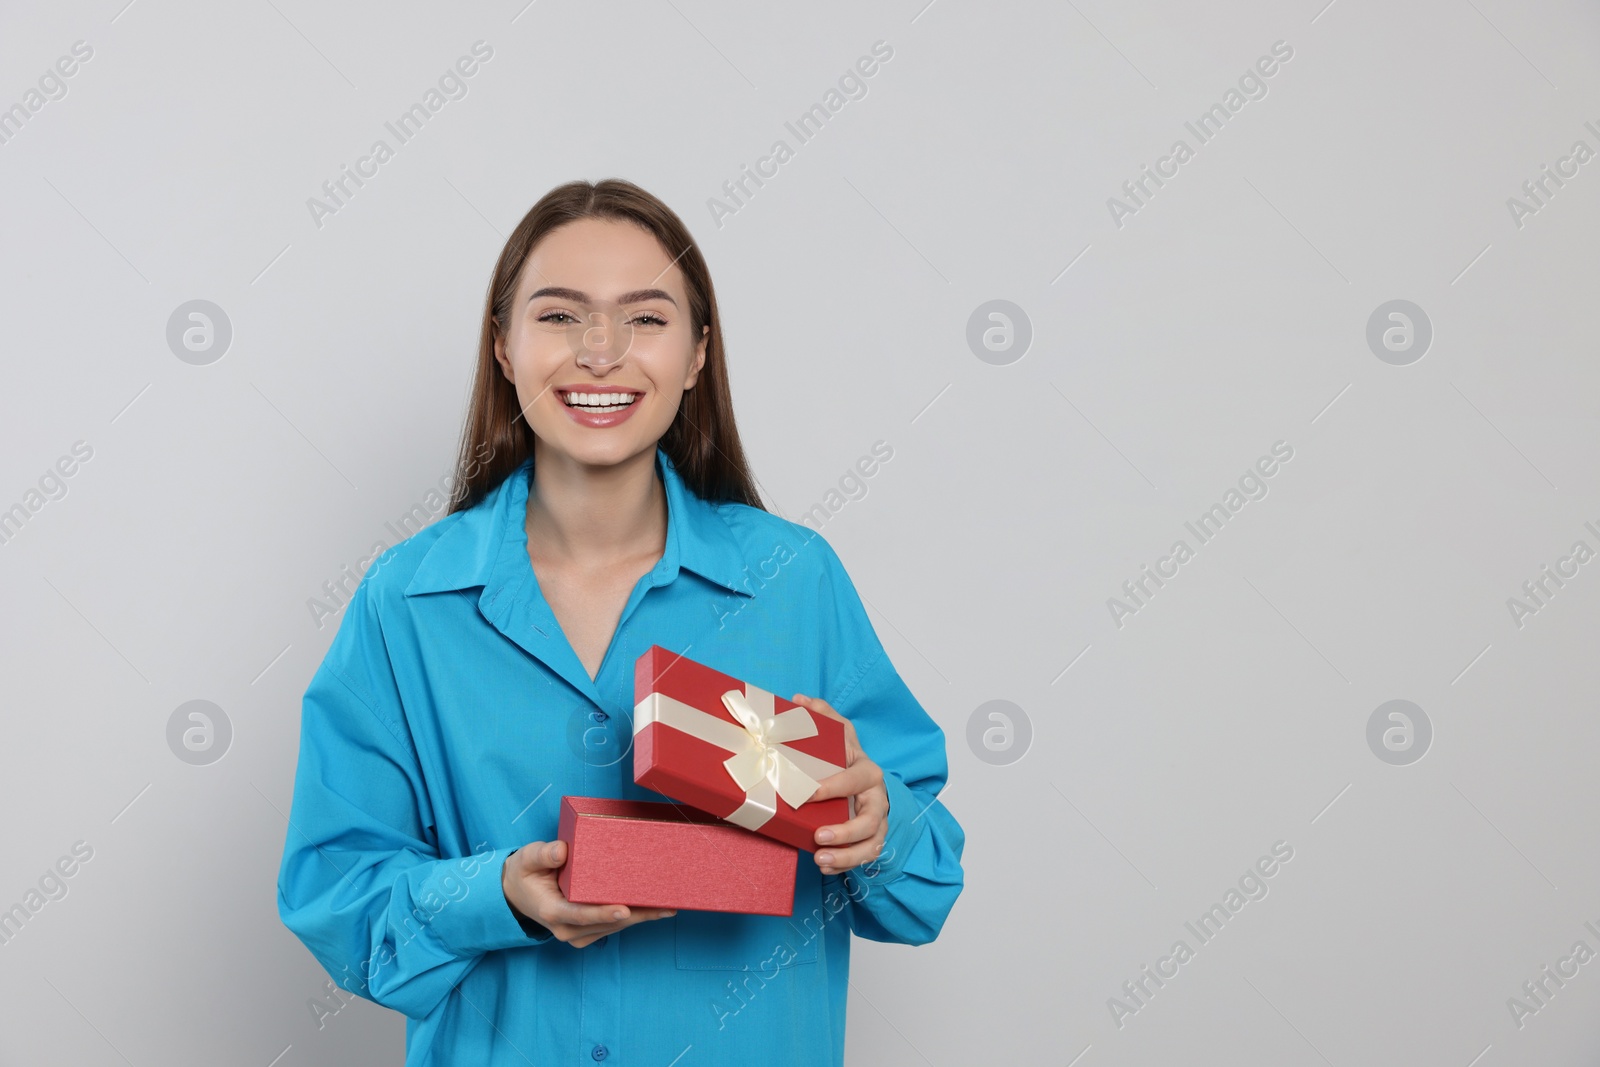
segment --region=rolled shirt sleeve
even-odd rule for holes
[[[423,1018],[460,982],[486,951],[546,944],[551,936],[535,937],[508,904],[500,881],[505,860],[515,849],[482,847],[465,856],[441,856],[436,846],[420,762],[405,730],[369,583],[363,582],[353,597],[332,646],[303,697],[299,760],[278,883],[279,916],[341,987],[412,1017]]]
[[[965,882],[961,862],[965,836],[960,824],[937,797],[949,777],[944,734],[907,687],[878,638],[851,580],[833,550],[821,541],[829,561],[827,597],[832,600],[832,661],[850,664],[834,692],[821,694],[838,712],[854,724],[863,751],[882,768],[890,806],[884,846],[878,859],[844,873],[851,927],[858,936],[885,942],[923,944],[936,939]]]

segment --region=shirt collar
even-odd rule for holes
[[[525,528],[526,505],[531,483],[533,460],[531,455],[472,508],[457,514],[455,522],[430,547],[406,588],[405,596],[487,586],[498,567],[529,567]],[[659,585],[671,582],[683,568],[734,592],[754,597],[754,585],[747,577],[748,564],[733,533],[714,505],[700,498],[685,483],[664,449],[656,447],[656,470],[663,483],[667,499],[668,525],[664,553],[654,570]]]

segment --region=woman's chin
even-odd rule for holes
[[[555,435],[547,436],[537,434],[543,443],[545,454],[556,453],[581,466],[589,468],[614,467],[647,452],[653,456],[658,435],[647,438],[631,428],[625,430],[620,427],[605,430],[577,427],[566,427]]]

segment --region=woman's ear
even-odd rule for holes
[[[493,344],[494,358],[499,365],[505,378],[514,385],[515,381],[512,367],[505,353],[505,338],[498,328],[493,328]]]
[[[697,380],[700,372],[703,368],[706,357],[706,351],[709,339],[709,325],[704,325],[702,329],[702,336],[696,347],[695,358],[685,382],[684,388],[686,392],[693,387]]]

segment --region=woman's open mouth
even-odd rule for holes
[[[619,411],[629,406],[637,400],[640,394],[628,392],[605,392],[599,393],[567,392],[560,395],[567,406],[594,413],[606,413]]]
[[[581,425],[594,428],[604,428],[618,425],[629,418],[643,396],[642,391],[624,390],[595,390],[575,387],[558,390],[558,395],[568,413],[574,421]]]

